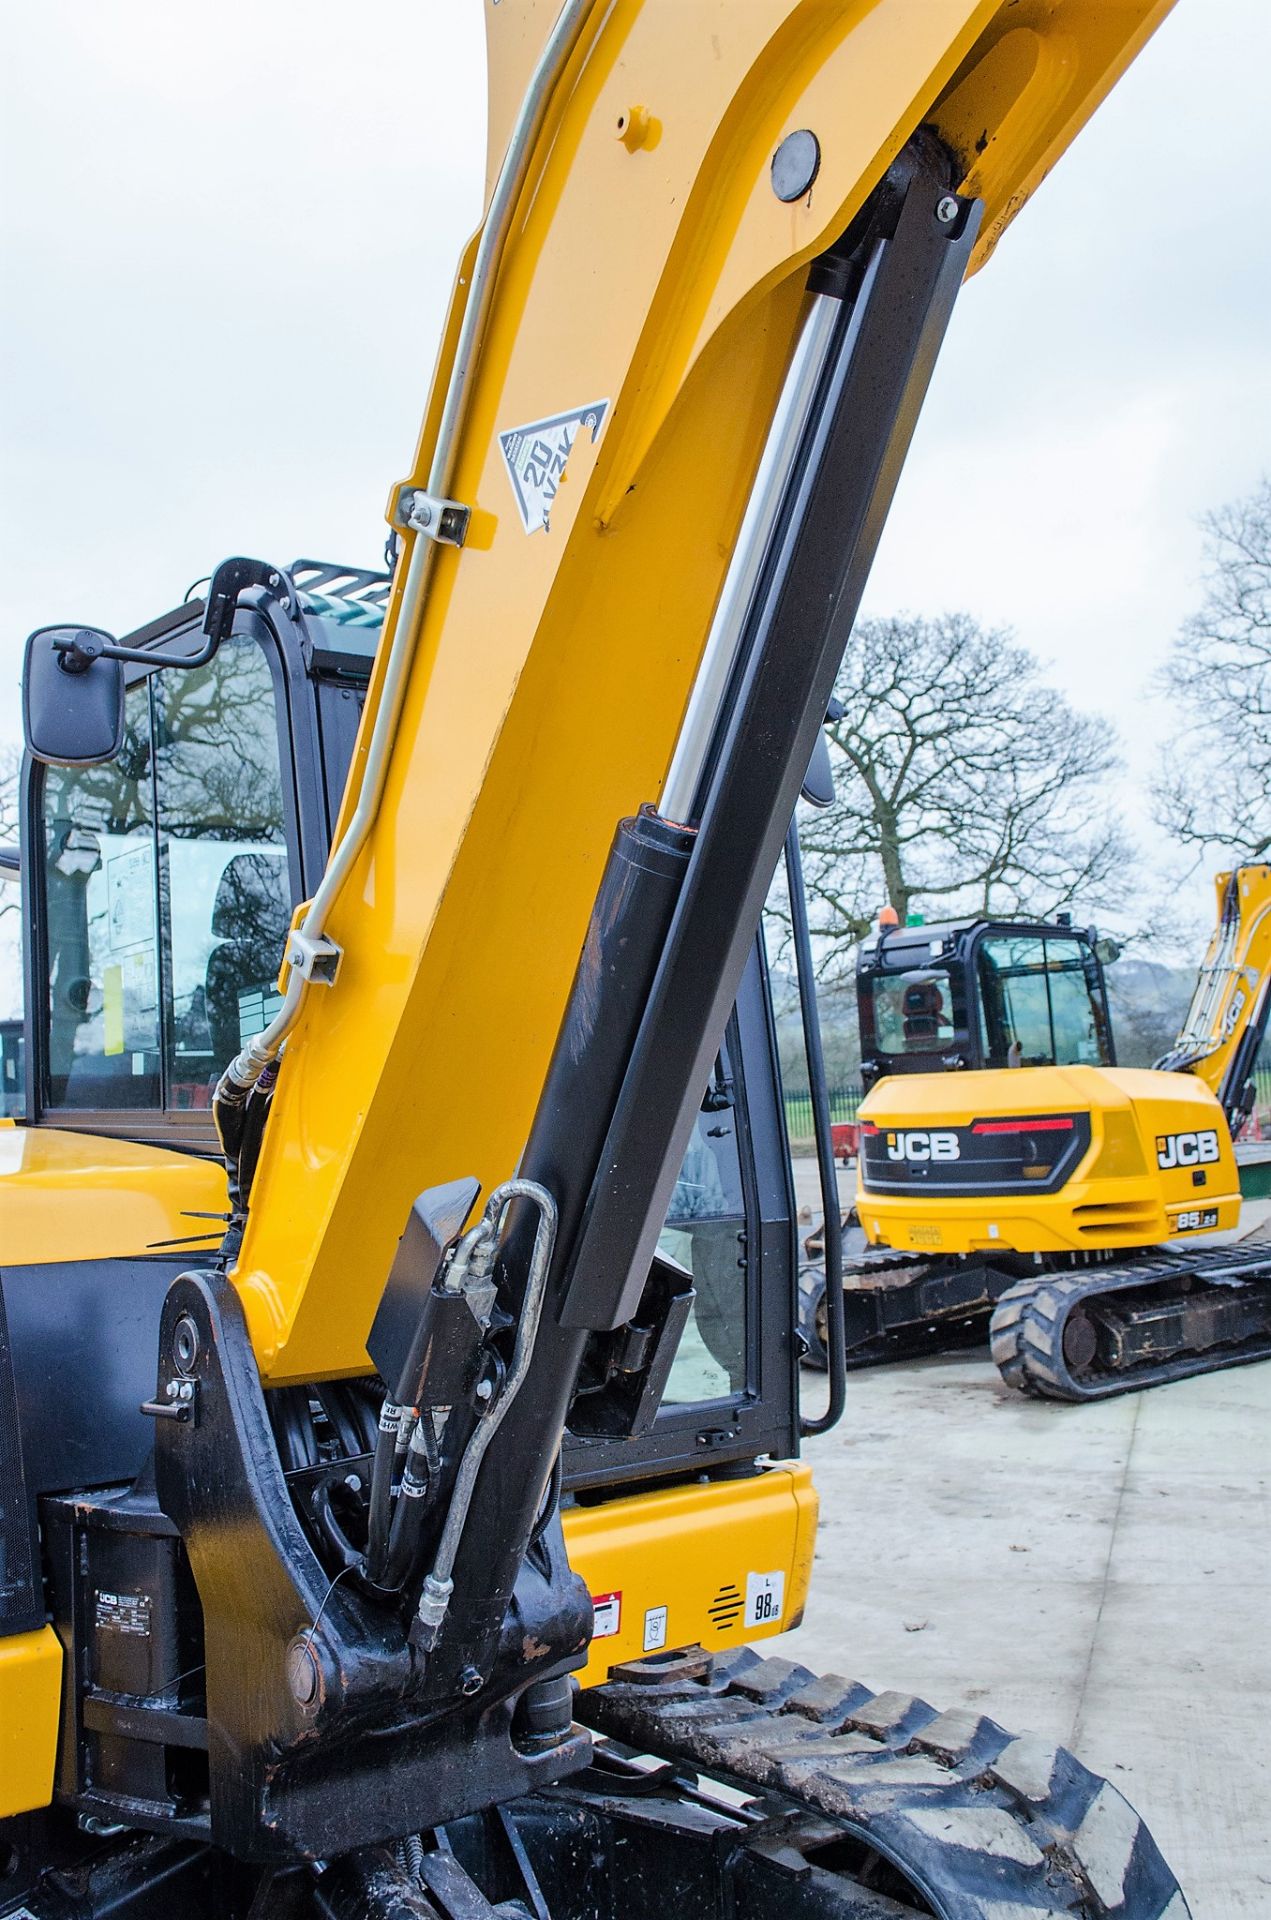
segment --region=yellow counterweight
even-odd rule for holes
[[[1207,1088],[1187,1075],[1145,1070],[1067,1066],[958,1074],[892,1076],[875,1087],[862,1105],[857,1207],[868,1240],[895,1248],[955,1254],[1049,1254],[1141,1247],[1236,1226],[1241,1201],[1234,1155],[1222,1110]]]

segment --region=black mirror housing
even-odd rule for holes
[[[822,730],[818,735],[802,786],[801,797],[809,804],[818,808],[825,808],[833,804],[835,793],[834,775],[826,735]]]
[[[124,737],[124,663],[103,651],[116,645],[112,637],[98,629],[68,625],[40,628],[28,637],[23,674],[23,724],[26,746],[34,757],[50,765],[87,766],[109,761],[119,753]]]

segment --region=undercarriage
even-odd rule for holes
[[[918,1698],[869,1688],[744,1649],[715,1659],[692,1653],[618,1669],[609,1684],[580,1694],[575,1709],[598,1736],[589,1767],[564,1781],[490,1810],[339,1859],[249,1870],[209,1845],[39,1814],[4,1830],[8,1879],[0,1920],[156,1920],[179,1910],[192,1920],[492,1920],[659,1920],[668,1913],[747,1920],[779,1911],[793,1920],[1024,1920],[1030,1914],[1095,1920],[1185,1920],[1187,1906],[1147,1830],[1120,1794],[1065,1752],[1028,1736],[1016,1738],[970,1708],[940,1713]]]

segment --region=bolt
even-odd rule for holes
[[[431,525],[432,519],[432,508],[422,500],[420,496],[415,495],[408,517],[408,524],[419,530],[425,529]]]
[[[173,1353],[179,1372],[190,1373],[200,1351],[200,1340],[197,1326],[188,1312],[179,1317],[173,1332]]]
[[[476,1397],[483,1402],[488,1402],[493,1392],[492,1382],[488,1379],[481,1379],[476,1386]]]
[[[809,192],[816,178],[821,163],[821,151],[818,139],[811,130],[801,129],[788,134],[778,145],[771,163],[771,183],[777,198],[784,203],[794,202]]]
[[[171,1379],[167,1381],[165,1389],[166,1397],[170,1399],[176,1399],[178,1392],[178,1381]]]
[[[482,1676],[475,1667],[468,1666],[461,1670],[459,1677],[459,1686],[461,1694],[465,1697],[471,1697],[480,1691],[484,1683]]]
[[[646,107],[637,104],[619,114],[616,125],[616,136],[631,153],[649,143],[655,125]]]
[[[304,1641],[298,1641],[289,1649],[287,1657],[287,1674],[289,1686],[295,1700],[303,1708],[313,1704],[318,1694],[320,1677],[317,1663],[309,1643]]]
[[[939,201],[936,208],[936,217],[941,224],[948,225],[953,223],[957,217],[960,210],[958,199],[951,195],[945,195]]]
[[[193,1382],[187,1379],[181,1382],[178,1392],[178,1398],[185,1403],[191,1402],[194,1394]]]

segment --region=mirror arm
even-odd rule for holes
[[[284,611],[293,615],[297,607],[295,587],[285,572],[264,562],[237,556],[223,561],[213,574],[207,596],[202,627],[206,642],[195,654],[176,654],[122,645],[83,630],[71,639],[53,641],[64,672],[83,673],[99,657],[139,663],[155,669],[173,667],[193,670],[207,664],[230,633],[240,594],[250,587],[261,587],[276,594]]]

